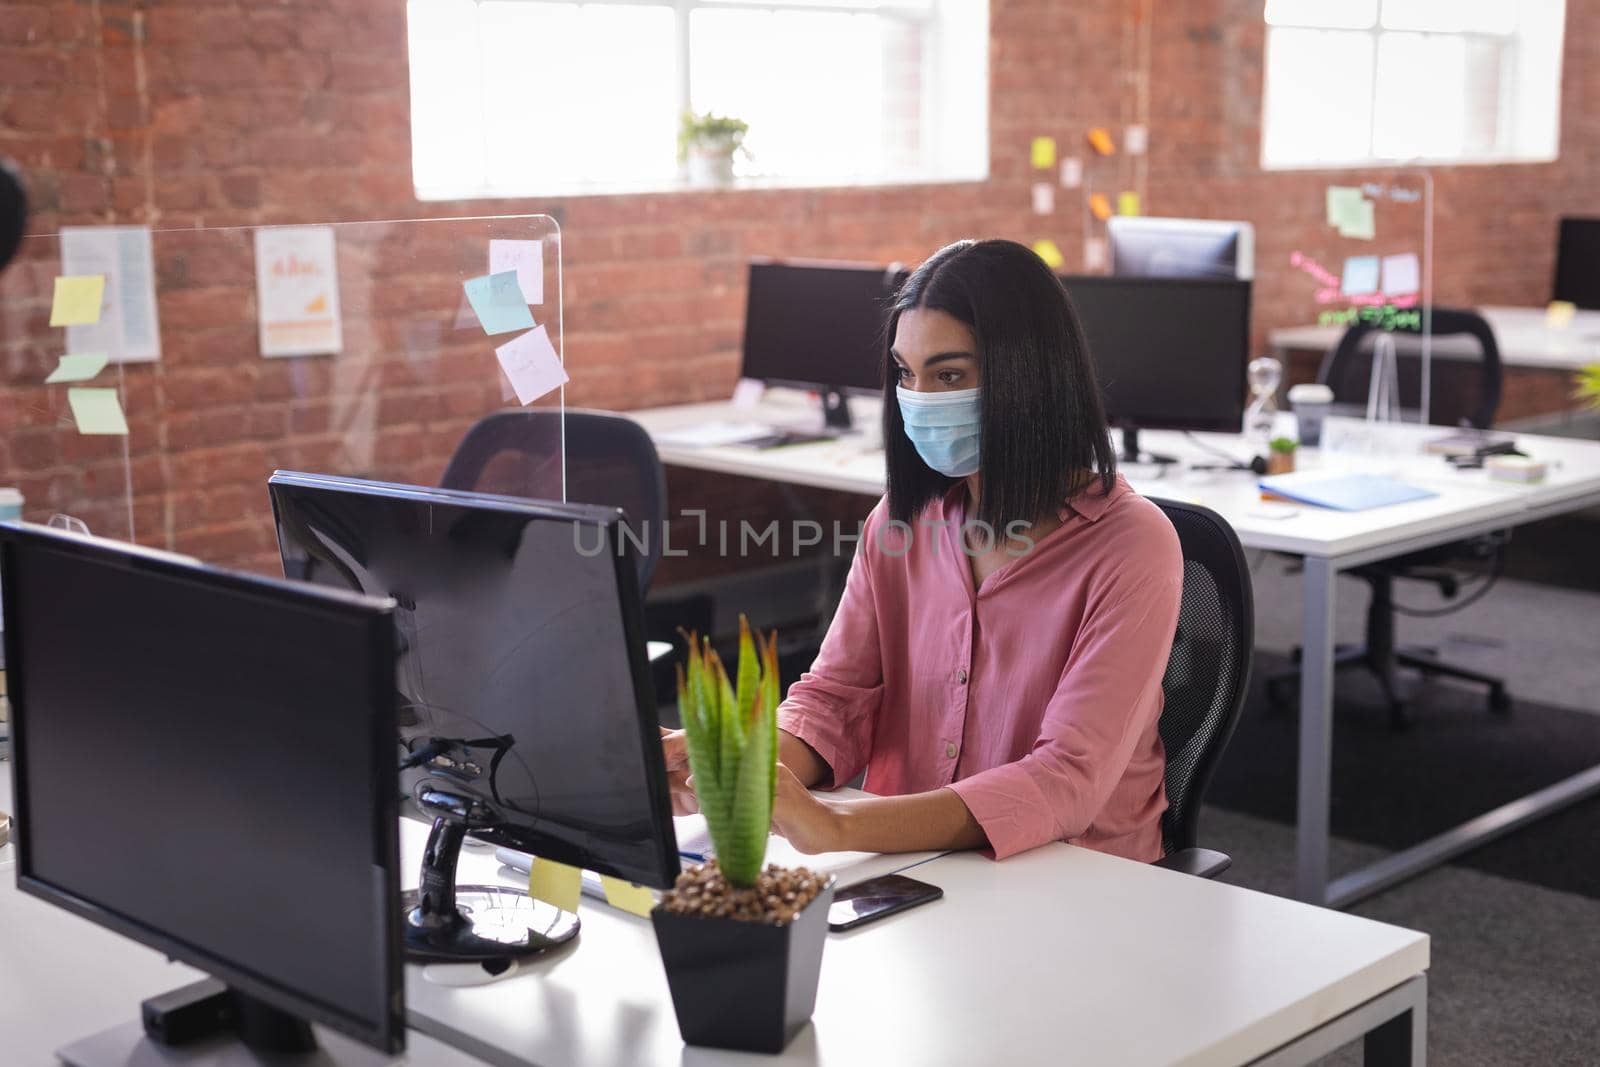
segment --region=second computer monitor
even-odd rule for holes
[[[1107,221],[1112,274],[1130,277],[1206,278],[1249,280],[1253,277],[1253,226],[1241,221],[1126,216],[1116,216]]]
[[[1250,314],[1250,283],[1238,281],[1067,276],[1061,279],[1082,324],[1111,425],[1124,429],[1124,458],[1132,461],[1137,455],[1136,429],[1145,428],[1238,432],[1242,424],[1246,391]]]
[[[750,264],[741,376],[776,384],[815,389],[822,393],[829,425],[848,425],[848,409],[842,405],[843,392],[880,392],[884,381],[884,323],[900,272],[879,266],[818,261],[757,261]]]

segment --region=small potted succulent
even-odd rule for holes
[[[1581,367],[1574,377],[1574,398],[1590,408],[1600,409],[1600,362]]]
[[[743,149],[743,140],[748,131],[748,124],[741,119],[708,113],[701,115],[686,112],[681,119],[678,140],[679,160],[686,165],[688,180],[695,186],[730,185],[733,180],[733,159],[735,154]]]
[[[1294,472],[1297,443],[1293,438],[1279,436],[1272,439],[1268,444],[1269,454],[1267,458],[1267,473],[1271,475]]]
[[[786,869],[763,864],[776,790],[778,671],[775,633],[764,640],[754,636],[741,615],[737,675],[731,682],[709,641],[690,634],[687,670],[678,666],[678,696],[694,792],[707,821],[714,857],[685,869],[651,914],[683,1040],[689,1045],[779,1053],[811,1018],[835,880],[804,868]]]

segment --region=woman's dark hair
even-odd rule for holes
[[[981,394],[980,454],[982,490],[976,519],[998,532],[1014,521],[1032,522],[1059,509],[1072,493],[1084,488],[1087,473],[1108,493],[1115,480],[1116,464],[1100,393],[1079,319],[1060,281],[1033,251],[1013,241],[958,241],[939,250],[906,278],[890,309],[885,328],[883,427],[890,518],[910,523],[929,501],[946,493],[957,481],[928,467],[906,436],[896,392],[898,374],[892,351],[900,314],[911,309],[941,310],[968,326],[976,338]]]

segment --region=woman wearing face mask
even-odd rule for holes
[[[1011,241],[958,242],[939,251],[908,278],[888,316],[884,416],[888,493],[868,517],[840,604],[814,665],[789,691],[779,711],[780,762],[775,827],[803,851],[987,848],[997,859],[1059,839],[1147,862],[1161,857],[1164,755],[1157,731],[1164,672],[1176,624],[1182,581],[1179,540],[1163,514],[1119,477],[1081,327],[1059,282],[1035,253]],[[666,744],[677,804],[689,808],[681,739],[670,734]],[[864,769],[869,800],[840,800],[807,792],[847,782]]]

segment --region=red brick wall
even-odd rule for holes
[[[549,212],[563,225],[569,404],[617,409],[727,396],[737,371],[744,260],[756,254],[915,262],[946,241],[971,235],[1054,238],[1074,264],[1082,249],[1084,211],[1075,194],[1059,190],[1057,214],[1042,220],[1029,212],[1029,139],[1048,133],[1077,153],[1086,127],[1132,122],[1137,96],[1126,72],[1136,56],[1144,1],[992,0],[991,178],[984,183],[890,188],[722,192],[420,204],[411,193],[404,3],[399,0],[286,0],[272,4],[202,0],[0,0],[0,149],[24,167],[36,206],[35,233],[70,224],[129,222],[178,227]],[[328,411],[292,403],[281,362],[260,360],[229,301],[251,299],[247,271],[226,291],[196,291],[178,265],[162,262],[162,328],[168,355],[162,366],[126,368],[138,537],[221,560],[271,569],[272,547],[260,477],[286,454],[309,465],[329,458]],[[1263,37],[1259,0],[1190,0],[1156,5],[1150,31],[1148,213],[1251,219],[1257,231],[1256,347],[1269,327],[1305,321],[1311,310],[1303,280],[1285,267],[1291,249],[1329,253],[1321,191],[1339,172],[1263,173],[1258,164]],[[1560,161],[1549,165],[1437,168],[1436,296],[1444,303],[1541,303],[1548,293],[1557,215],[1600,211],[1600,158],[1600,0],[1569,0]],[[33,310],[0,307],[0,483],[21,485],[36,519],[68,506],[109,522],[122,503],[122,442],[74,438],[38,384],[60,348]],[[384,475],[434,481],[461,429],[499,401],[494,368],[476,351],[448,353],[428,378],[387,363],[380,381]],[[1132,161],[1122,158],[1095,171],[1117,187],[1133,183]],[[395,290],[401,303],[427,298],[424,279],[409,278]],[[368,344],[392,342],[379,324]]]

